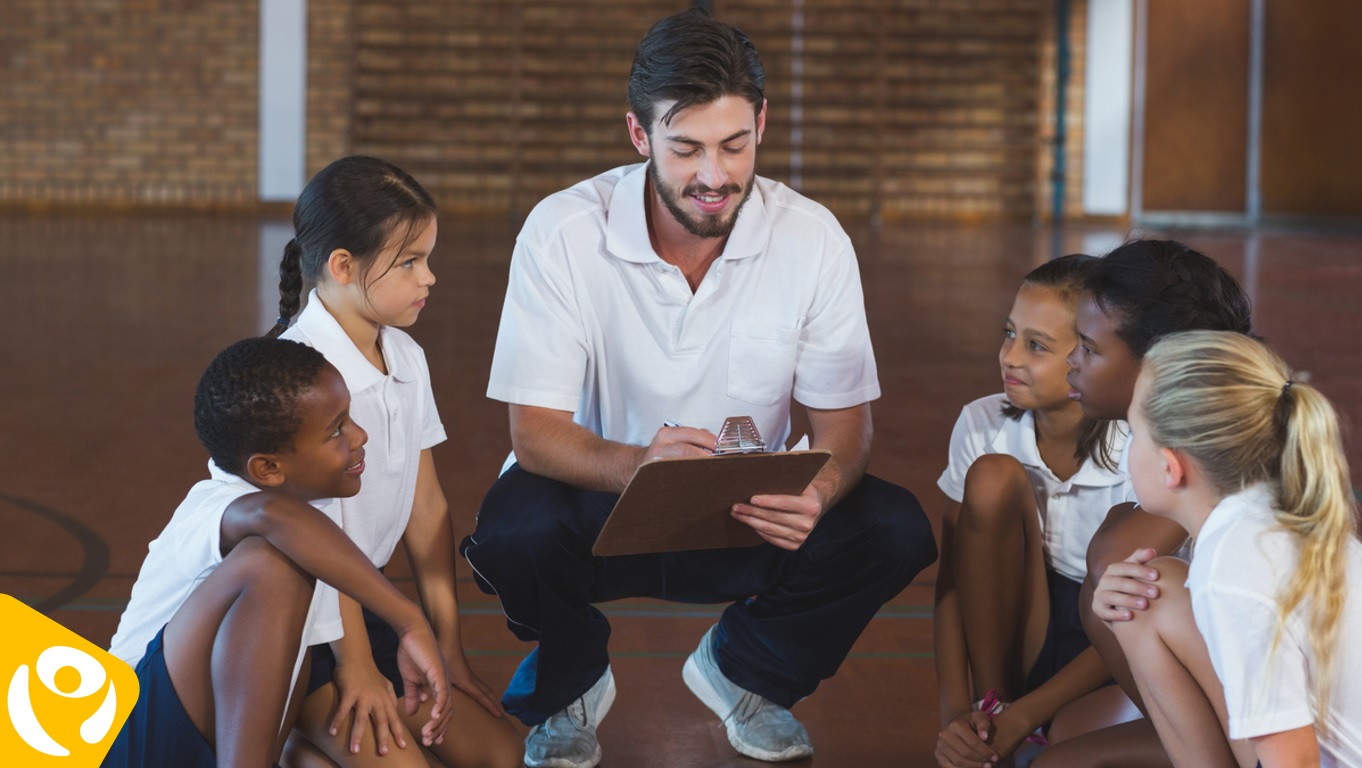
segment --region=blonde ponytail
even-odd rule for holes
[[[1355,503],[1335,409],[1322,394],[1308,385],[1292,382],[1281,395],[1285,436],[1280,467],[1278,524],[1297,535],[1300,545],[1298,568],[1278,600],[1278,638],[1286,619],[1303,600],[1311,604],[1310,639],[1318,665],[1316,681],[1317,710],[1322,713],[1326,710],[1333,676],[1333,649],[1337,646],[1339,625],[1347,594],[1347,543],[1357,535]]]
[[[1324,396],[1308,384],[1292,381],[1285,363],[1266,346],[1246,336],[1232,332],[1192,331],[1166,336],[1150,349],[1142,363],[1149,382],[1141,407],[1155,443],[1183,451],[1195,460],[1221,493],[1228,495],[1260,481],[1270,484],[1276,493],[1278,525],[1294,535],[1299,547],[1299,566],[1277,599],[1278,618],[1273,647],[1279,642],[1288,616],[1303,603],[1310,607],[1309,637],[1317,665],[1314,678],[1319,723],[1328,705],[1339,626],[1347,594],[1347,547],[1357,536],[1356,508],[1336,412]]]

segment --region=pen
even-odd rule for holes
[[[666,420],[662,423],[664,427],[670,427],[674,428],[683,426],[679,423],[671,420]]]

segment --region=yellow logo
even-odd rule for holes
[[[0,687],[4,692],[5,707],[0,722],[0,752],[5,764],[30,768],[98,768],[135,703],[140,689],[136,675],[126,663],[12,597],[0,594]]]

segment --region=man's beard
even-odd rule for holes
[[[649,177],[658,196],[676,221],[681,224],[686,231],[695,236],[705,238],[726,238],[735,226],[740,213],[755,187],[755,169],[744,187],[731,183],[717,190],[697,185],[686,188],[679,196],[661,180],[657,163],[649,163]],[[706,193],[726,195],[742,194],[739,203],[722,214],[699,214],[682,208],[681,198]],[[721,217],[729,213],[727,219]]]

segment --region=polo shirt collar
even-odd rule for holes
[[[996,452],[1013,456],[1025,466],[1041,468],[1046,467],[1037,446],[1033,413],[1025,410],[1018,420],[1004,416],[1002,426],[994,436],[990,447]]]
[[[638,263],[649,263],[661,261],[652,246],[647,227],[644,192],[646,188],[649,163],[644,162],[628,170],[615,187],[608,204],[605,245],[608,252],[620,259]],[[730,234],[720,259],[737,259],[759,254],[765,250],[770,236],[770,228],[762,190],[758,184],[740,211],[734,229]]]
[[[1204,522],[1198,535],[1198,540],[1204,541],[1212,534],[1228,526],[1247,513],[1275,510],[1277,506],[1275,494],[1271,486],[1264,482],[1259,482],[1247,486],[1241,490],[1222,498],[1212,510]]]
[[[251,484],[243,478],[233,473],[228,472],[217,465],[215,461],[210,458],[208,462],[208,467],[210,479],[222,483],[249,488],[253,490],[259,490],[257,487]]]
[[[351,393],[360,392],[382,381],[385,376],[358,349],[337,321],[320,301],[315,288],[309,294],[307,303],[297,321],[297,325],[311,343],[341,373]],[[390,354],[390,345],[383,342],[388,329],[380,326],[379,341],[389,373],[398,382],[409,382],[415,380],[414,371],[410,370],[399,356]]]
[[[1050,471],[1039,452],[1036,437],[1034,415],[1031,411],[1025,411],[1019,419],[1004,418],[1003,426],[994,437],[990,446],[994,451],[1014,456],[1024,465]],[[1115,486],[1125,481],[1125,471],[1106,471],[1092,461],[1085,460],[1075,474],[1065,482],[1065,486],[1104,487]],[[1123,441],[1115,440],[1116,445],[1111,447],[1113,454],[1120,452]]]

